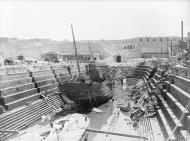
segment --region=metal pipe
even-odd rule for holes
[[[141,136],[127,134],[117,133],[107,131],[103,131],[89,128],[87,128],[87,130],[88,132],[92,132],[106,134],[114,135],[126,137],[137,138],[141,139],[148,140],[148,138]]]

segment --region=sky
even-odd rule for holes
[[[59,0],[39,1],[25,1],[0,1],[0,37],[13,37],[22,39],[39,38],[51,39],[61,41],[66,39],[72,41],[72,37],[70,25],[73,24],[75,36],[76,40],[97,40],[101,39],[110,40],[118,40],[136,37],[163,36],[181,36],[181,22],[183,19],[184,25],[184,35],[185,37],[190,30],[190,0],[153,0],[155,1],[147,0],[122,0],[118,1],[114,0],[110,1],[106,0],[100,1],[90,0],[92,1],[63,1]]]

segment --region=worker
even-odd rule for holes
[[[123,80],[123,90],[127,89],[126,88],[126,84],[127,86],[126,82],[127,84],[126,79],[125,77]]]
[[[70,76],[71,74],[71,70],[70,66],[67,66],[67,69],[69,73]]]

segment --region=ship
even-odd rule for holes
[[[71,26],[73,38],[73,41],[75,49],[75,53],[76,63],[78,70],[78,74],[76,78],[71,81],[62,83],[59,86],[60,91],[67,97],[71,100],[75,102],[77,105],[78,109],[91,108],[95,106],[97,106],[106,102],[112,99],[113,95],[112,90],[112,82],[107,80],[104,74],[101,70],[97,65],[92,52],[90,46],[89,47],[91,54],[92,60],[85,66],[86,68],[85,73],[81,73],[80,70],[79,61],[78,61],[76,44],[73,29],[73,27]]]

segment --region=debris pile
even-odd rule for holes
[[[129,66],[113,66],[109,67],[104,73],[104,77],[105,75],[106,79],[113,82],[113,80],[115,84],[121,84],[124,77],[125,79],[127,75],[131,75],[133,71],[133,67]]]
[[[127,103],[124,107],[120,107],[121,110],[126,112],[130,112],[130,117],[134,122],[134,124],[132,125],[136,126],[140,119],[145,117],[147,118],[152,117],[156,115],[155,109],[157,106],[157,100],[154,94],[158,92],[155,90],[151,91],[153,92],[148,92],[147,85],[143,80],[139,80],[139,81],[131,90],[131,92],[129,96],[129,99],[127,99]]]

